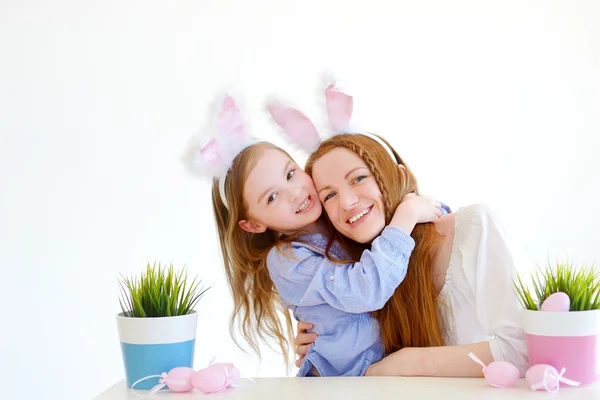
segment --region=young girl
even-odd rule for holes
[[[325,246],[330,233],[321,217],[322,207],[311,179],[299,168],[285,151],[269,143],[252,141],[245,133],[238,110],[233,99],[227,95],[220,111],[217,126],[218,135],[204,145],[192,144],[187,155],[187,164],[195,172],[214,177],[212,193],[213,205],[227,277],[234,297],[234,310],[231,323],[232,337],[234,321],[239,320],[243,337],[259,355],[258,339],[276,338],[288,363],[290,339],[294,335],[288,308],[292,310],[297,320],[313,321],[319,339],[300,368],[299,377],[315,374],[324,376],[363,375],[371,364],[382,359],[383,351],[378,324],[369,313],[381,308],[392,295],[405,276],[408,261],[415,242],[409,235],[416,224],[436,220],[442,213],[440,203],[418,195],[407,196],[396,209],[388,225],[372,243],[370,250],[365,250],[357,263],[344,264],[335,259],[338,250],[335,245]],[[365,213],[382,211],[383,204],[368,210],[358,210],[348,218],[348,224],[359,227]],[[284,325],[279,317],[280,312],[284,317]]]

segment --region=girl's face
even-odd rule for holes
[[[375,178],[362,158],[348,149],[339,147],[332,150],[314,162],[312,174],[316,190],[328,216],[335,228],[343,235],[359,243],[369,243],[382,232],[385,226],[385,211],[382,199],[382,195]]]
[[[268,228],[288,235],[306,227],[318,220],[322,212],[322,207],[312,180],[300,167],[283,152],[273,148],[267,148],[262,153],[256,165],[249,174],[245,182],[243,195],[245,204],[247,208],[248,220],[239,220],[239,225],[247,231],[255,233],[262,233]]]

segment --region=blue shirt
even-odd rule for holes
[[[298,372],[298,376],[307,376],[314,365],[321,376],[362,376],[370,365],[381,360],[384,355],[379,323],[370,313],[382,308],[405,277],[409,259],[415,244],[411,236],[399,228],[387,226],[377,238],[373,240],[370,250],[364,250],[359,262],[346,264],[334,263],[323,254],[329,238],[321,233],[303,237],[308,243],[293,242],[285,248],[282,254],[275,247],[267,255],[267,264],[270,275],[284,304],[292,311],[296,320],[311,322],[315,327],[311,330],[319,335],[310,348]],[[341,247],[334,244],[331,249],[332,255],[340,259],[347,256]],[[451,209],[442,203],[442,214],[451,213]]]
[[[275,248],[268,253],[267,263],[271,277],[284,304],[290,309],[297,320],[308,321],[314,325],[313,331],[319,336],[309,350],[297,375],[306,376],[314,365],[321,376],[362,376],[370,364],[382,360],[383,350],[378,322],[371,316],[371,312],[382,308],[405,277],[409,258],[415,244],[414,240],[400,228],[388,226],[372,243],[371,249],[364,251],[359,262],[347,264],[337,264],[326,258],[323,250],[327,240],[326,235],[315,234],[308,237],[309,244],[294,242],[281,253]],[[338,257],[343,256],[341,249],[334,247],[331,252]]]

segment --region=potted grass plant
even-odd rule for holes
[[[566,368],[566,376],[585,385],[600,381],[600,281],[598,273],[593,267],[577,267],[570,263],[558,262],[530,273],[530,283],[526,285],[519,275],[514,283],[519,300],[524,308],[523,319],[530,365],[543,364],[551,365],[558,370]]]
[[[193,367],[197,321],[197,312],[193,309],[209,288],[204,288],[197,277],[190,279],[184,268],[177,272],[171,263],[168,267],[154,263],[153,265],[147,264],[146,268],[139,276],[125,277],[121,275],[119,282],[121,291],[119,301],[122,312],[117,315],[117,324],[127,383],[129,389],[137,380],[150,375],[159,375],[176,367]],[[158,381],[146,380],[135,384],[136,389],[151,389]]]

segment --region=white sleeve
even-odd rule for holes
[[[466,278],[474,296],[476,317],[486,334],[493,337],[489,342],[492,355],[495,361],[506,361],[516,365],[523,378],[528,367],[528,360],[525,336],[523,328],[521,307],[516,296],[512,280],[515,276],[515,267],[511,252],[504,231],[495,214],[489,207],[482,205],[474,205],[471,216],[470,239],[472,243],[469,247],[470,251],[463,256]]]

